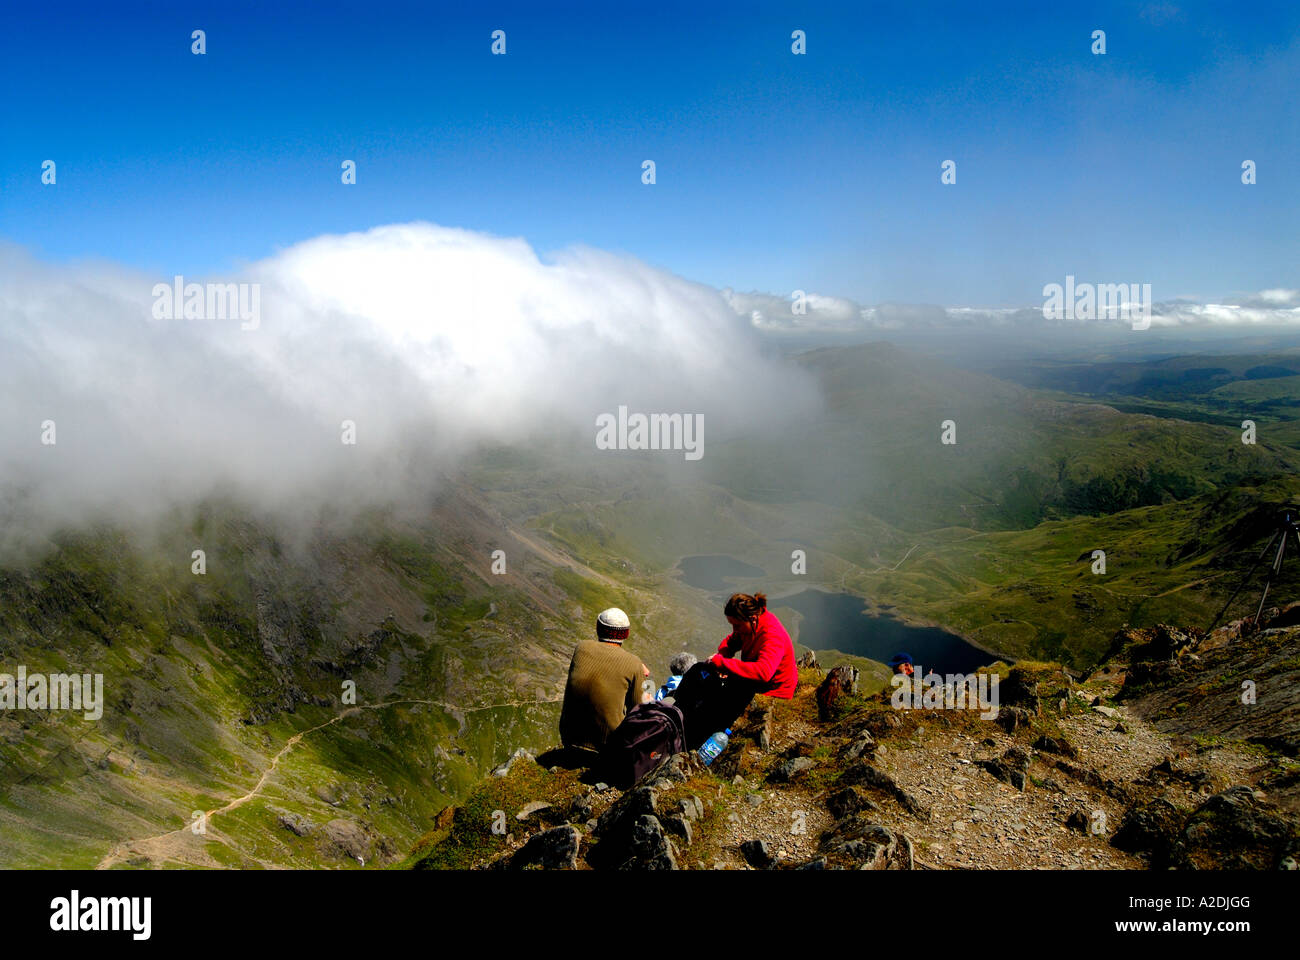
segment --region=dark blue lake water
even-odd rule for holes
[[[736,592],[734,585],[724,578],[738,577],[743,578],[761,577],[765,575],[765,571],[758,567],[750,565],[729,556],[716,555],[687,557],[681,560],[679,565],[683,581],[691,586],[713,592]]]
[[[896,652],[906,652],[925,672],[932,668],[939,673],[969,673],[994,661],[996,657],[976,647],[957,634],[935,627],[912,626],[890,616],[866,616],[864,599],[850,594],[808,589],[789,596],[769,599],[769,607],[789,607],[801,614],[797,638],[800,645],[816,650],[834,650],[887,663]],[[762,577],[765,571],[727,556],[697,556],[683,559],[679,565],[684,583],[701,589],[726,594],[733,593],[737,586],[726,577]]]
[[[851,594],[831,593],[809,589],[788,597],[769,599],[769,607],[791,607],[801,614],[798,643],[816,650],[833,649],[887,663],[896,652],[907,652],[924,673],[932,668],[939,673],[970,673],[993,662],[996,657],[974,646],[957,634],[936,627],[914,626],[889,616],[864,615],[864,600]]]

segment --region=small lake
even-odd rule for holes
[[[725,578],[749,578],[765,576],[765,571],[761,568],[745,563],[729,556],[715,555],[717,556],[695,556],[682,559],[679,565],[683,581],[691,586],[713,592],[736,592],[734,585]]]
[[[815,650],[832,649],[886,663],[898,652],[907,652],[925,673],[932,668],[939,673],[970,673],[993,662],[997,657],[976,647],[957,634],[936,627],[914,626],[889,616],[864,615],[864,600],[849,594],[808,589],[791,596],[769,599],[769,607],[793,607],[800,615],[798,643]]]
[[[834,650],[886,663],[898,652],[905,652],[926,671],[932,668],[939,673],[970,673],[993,662],[997,657],[971,644],[957,634],[935,627],[913,626],[890,616],[866,615],[864,599],[850,594],[806,589],[789,596],[769,599],[769,607],[789,607],[800,614],[797,643],[814,650]],[[728,577],[751,578],[764,576],[764,570],[728,556],[698,556],[685,558],[679,564],[683,582],[693,587],[723,594],[734,593],[736,585],[727,581]]]

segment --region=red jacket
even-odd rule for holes
[[[741,648],[741,659],[733,659],[728,656],[733,645],[734,632],[720,643],[717,656],[713,658],[714,664],[734,675],[756,681],[760,684],[759,692],[775,698],[792,699],[797,686],[798,674],[792,641],[779,620],[770,611],[765,611],[758,617],[757,628]]]

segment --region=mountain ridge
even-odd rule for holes
[[[896,709],[890,690],[841,696],[827,716],[820,715],[816,688],[828,686],[822,671],[805,671],[793,701],[756,702],[736,724],[731,747],[708,769],[692,754],[678,754],[624,793],[597,782],[557,749],[536,757],[523,751],[473,790],[464,804],[446,808],[401,865],[411,869],[529,870],[534,869],[1297,869],[1300,858],[1300,767],[1295,750],[1300,718],[1293,696],[1280,749],[1221,737],[1194,737],[1163,730],[1123,703],[1137,674],[1149,699],[1152,673],[1162,675],[1155,687],[1177,698],[1182,671],[1192,671],[1211,650],[1245,653],[1262,644],[1297,649],[1300,626],[1256,632],[1239,621],[1207,637],[1166,627],[1120,631],[1113,656],[1079,684],[1054,663],[995,664],[1004,698],[995,720],[979,719],[979,710]],[[1289,672],[1259,673],[1260,688],[1285,686]],[[1300,621],[1300,603],[1288,615]]]

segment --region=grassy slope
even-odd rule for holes
[[[215,819],[208,838],[184,839],[166,862],[307,865],[350,862],[317,835],[300,839],[277,825],[279,812],[299,814],[318,824],[337,818],[359,820],[398,844],[425,831],[429,817],[516,748],[551,746],[558,712],[558,698],[569,653],[581,630],[609,600],[585,578],[512,544],[516,575],[490,578],[486,559],[500,537],[500,522],[455,502],[420,527],[374,517],[347,535],[322,537],[299,550],[231,509],[186,525],[157,544],[133,542],[110,530],[69,538],[33,568],[0,570],[0,665],[44,671],[104,673],[106,708],[99,722],[64,713],[5,713],[0,722],[0,865],[94,866],[117,842],[154,836],[187,825],[194,810],[213,810],[249,791],[290,736],[328,721],[342,711],[343,680],[354,681],[361,711],[305,737],[281,762],[259,798]],[[196,543],[208,551],[208,574],[191,574],[189,552]],[[657,625],[646,624],[642,643],[653,648]]]

